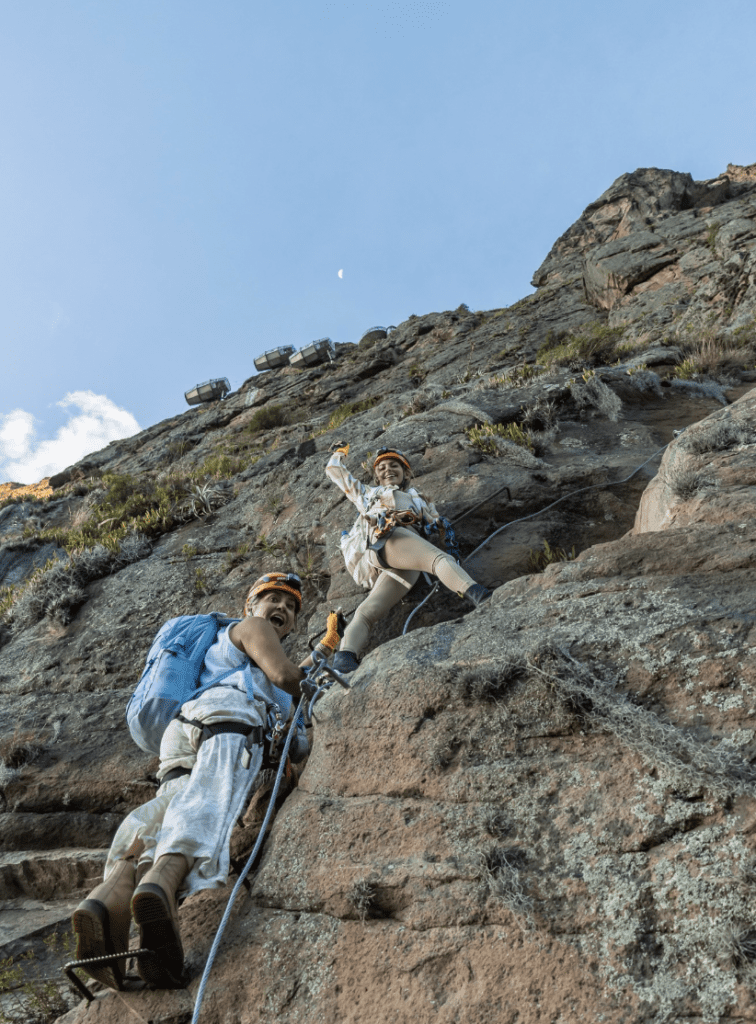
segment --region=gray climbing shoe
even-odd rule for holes
[[[343,674],[347,674],[356,670],[360,666],[356,656],[353,652],[346,650],[338,651],[333,655],[332,665],[335,670]]]
[[[464,594],[464,598],[472,604],[474,608],[477,608],[491,597],[492,591],[481,584],[472,584]]]

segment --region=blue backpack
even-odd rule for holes
[[[161,627],[151,646],[143,673],[126,709],[126,718],[132,738],[142,750],[155,755],[159,754],[161,740],[167,726],[178,714],[182,705],[218,683],[223,676],[200,688],[199,681],[206,654],[222,628],[239,620],[214,612],[209,614],[181,616],[170,620]],[[288,716],[292,701],[292,696],[272,685],[284,721]],[[306,747],[303,721],[298,721],[298,732]]]

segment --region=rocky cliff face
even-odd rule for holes
[[[363,597],[344,570],[337,539],[355,516],[322,471],[334,440],[350,440],[353,471],[382,444],[402,448],[416,467],[419,485],[456,523],[469,570],[496,591],[491,603],[470,615],[454,595],[436,594],[401,631],[425,592],[418,587],[380,628],[349,692],[332,690],[318,705],[311,758],[276,819],[250,890],[233,914],[208,990],[201,1020],[311,1022],[752,1021],[756,955],[756,822],[755,531],[756,167],[730,169],[711,183],[653,168],[623,176],[559,239],[534,278],[535,293],[510,308],[475,313],[465,308],[411,318],[370,348],[344,345],[331,366],[257,375],[221,403],[188,411],[93,455],[54,479],[52,499],[12,501],[0,510],[0,568],[6,586],[0,652],[3,957],[33,948],[45,970],[53,959],[41,942],[69,913],[100,871],[107,845],[122,815],[154,794],[156,763],[132,745],[122,715],[153,635],[165,619],[184,612],[237,609],[251,579],[268,569],[289,566],[304,576],[306,606],[291,656],[302,655],[332,606],[350,612]],[[191,982],[185,991],[103,993],[91,1005],[72,1005],[66,1022],[188,1021],[199,977],[229,890],[190,898],[181,909]],[[243,859],[252,847],[258,817],[253,808],[234,837],[234,854]]]

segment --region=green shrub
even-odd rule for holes
[[[701,373],[701,368],[698,362],[694,359],[689,357],[675,367],[674,373],[674,377],[681,380],[693,380],[697,375]]]
[[[115,555],[125,537],[135,532],[151,538],[159,536],[192,519],[208,514],[229,501],[231,496],[228,489],[207,482],[201,486],[194,481],[211,476],[221,477],[230,467],[223,459],[211,457],[194,476],[166,476],[158,482],[152,477],[135,478],[121,474],[106,474],[103,478],[105,493],[91,508],[88,521],[75,528],[54,528],[36,532],[33,527],[26,527],[23,537],[54,543],[70,553],[101,546]]]
[[[690,468],[679,470],[670,475],[669,483],[673,493],[684,502],[693,498],[702,490],[706,487],[709,482],[702,473]]]
[[[579,332],[559,332],[553,336],[550,331],[544,344],[539,350],[536,357],[537,363],[544,365],[569,365],[575,363],[605,364],[615,359],[620,340],[625,332],[624,326],[612,327],[602,321],[595,321],[583,326]]]
[[[252,547],[251,543],[247,542],[241,542],[234,548],[227,551],[225,559],[225,569],[227,573],[232,569],[246,560],[251,551]]]
[[[573,560],[576,556],[576,551],[574,545],[569,552],[562,548],[550,545],[548,540],[544,539],[543,544],[543,549],[530,549],[528,556],[528,568],[531,573],[540,573],[549,565],[556,562]]]
[[[756,343],[756,317],[753,320],[735,329],[732,333],[732,342],[735,348],[744,348],[752,346]]]
[[[31,950],[17,958],[9,957],[0,961],[0,1024],[50,1024],[68,1010],[68,1005],[58,985],[50,979],[26,979],[24,971],[24,961],[30,966],[36,958]]]
[[[709,227],[707,233],[706,243],[711,252],[716,255],[716,241],[721,225],[719,222],[713,222]]]
[[[196,481],[204,480],[210,478],[217,480],[230,478],[240,473],[250,465],[254,464],[252,460],[243,457],[233,456],[226,453],[217,453],[206,458],[191,474],[191,478]]]
[[[197,567],[195,570],[193,588],[196,594],[202,596],[206,595],[209,591],[209,581],[203,567]]]
[[[597,376],[593,370],[583,372],[581,379],[574,379],[569,382],[570,391],[576,406],[579,410],[588,410],[593,408],[611,420],[616,422],[622,407],[622,402],[618,395]]]
[[[522,364],[503,374],[491,377],[487,386],[492,387],[521,387],[527,385],[546,371],[544,366],[533,365],[523,362]]]
[[[143,534],[132,533],[119,542],[110,537],[111,545],[98,544],[72,551],[66,559],[51,559],[31,575],[24,586],[13,593],[9,604],[5,602],[4,618],[12,622],[14,630],[33,625],[45,617],[67,625],[87,598],[84,588],[91,582],[116,572],[128,565],[147,557],[151,550],[149,542]]]
[[[257,434],[263,431],[290,424],[293,418],[290,406],[280,404],[276,405],[265,405],[256,412],[244,429],[251,434]]]
[[[365,411],[379,403],[382,399],[378,396],[373,397],[358,401],[347,402],[338,407],[331,415],[327,424],[319,430],[314,432],[310,437],[317,437],[331,430],[338,429],[347,419],[356,414]]]
[[[718,420],[703,425],[694,432],[685,432],[680,441],[681,446],[699,456],[714,451],[723,451],[736,446],[752,443],[756,434],[756,428],[752,428],[745,423],[730,422]]]
[[[531,433],[515,422],[505,424],[486,424],[468,428],[465,432],[472,446],[486,455],[498,456],[501,452],[496,439],[501,438],[524,448],[533,453],[535,448]]]
[[[15,590],[15,586],[11,585],[0,588],[0,617],[2,617],[6,611],[8,611],[12,604]]]

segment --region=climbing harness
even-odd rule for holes
[[[179,714],[176,718],[180,721],[193,726],[201,730],[197,749],[208,739],[221,734],[236,734],[246,737],[242,761],[242,765],[245,769],[249,768],[252,758],[252,749],[256,746],[264,746],[265,732],[263,726],[254,726],[244,722],[229,720],[211,724],[207,724],[198,720],[190,720]],[[274,745],[271,739],[270,754],[271,758],[274,757]],[[278,718],[280,719],[280,712],[277,705],[273,705]],[[183,769],[185,773],[190,774],[190,769]],[[167,775],[161,782],[166,781]],[[275,736],[275,725],[273,732]]]
[[[417,513],[412,510],[389,510],[379,514],[377,525],[374,530],[374,535],[375,539],[381,540],[391,535],[396,527],[414,527],[421,521],[421,517]]]
[[[297,706],[281,752],[281,758],[276,777],[271,793],[267,810],[261,826],[256,843],[231,893],[221,921],[212,944],[199,986],[191,1024],[197,1024],[210,972],[235,900],[259,851],[275,806],[276,799],[285,768],[289,748],[295,729],[296,722],[302,710],[307,697],[311,695],[308,718],[315,703],[335,681],[345,688],[350,689],[348,681],[328,664],[320,653],[316,651],[313,655],[313,664],[300,685],[304,692]],[[333,677],[331,681],[324,684],[318,682],[318,677],[322,671]]]
[[[628,482],[634,476],[650,462],[665,450],[673,442],[669,442],[654,453],[625,478],[615,481],[583,487],[559,498],[537,512],[521,517],[503,525],[492,533],[466,557],[462,559],[462,563],[469,561],[496,536],[506,529],[518,523],[538,517],[558,504],[579,494]],[[415,614],[421,609],[436,591],[439,585],[437,580],[431,589],[425,597],[412,611],[406,621],[401,635],[406,635],[410,623]],[[470,509],[457,519],[457,522],[506,488],[502,487]]]

